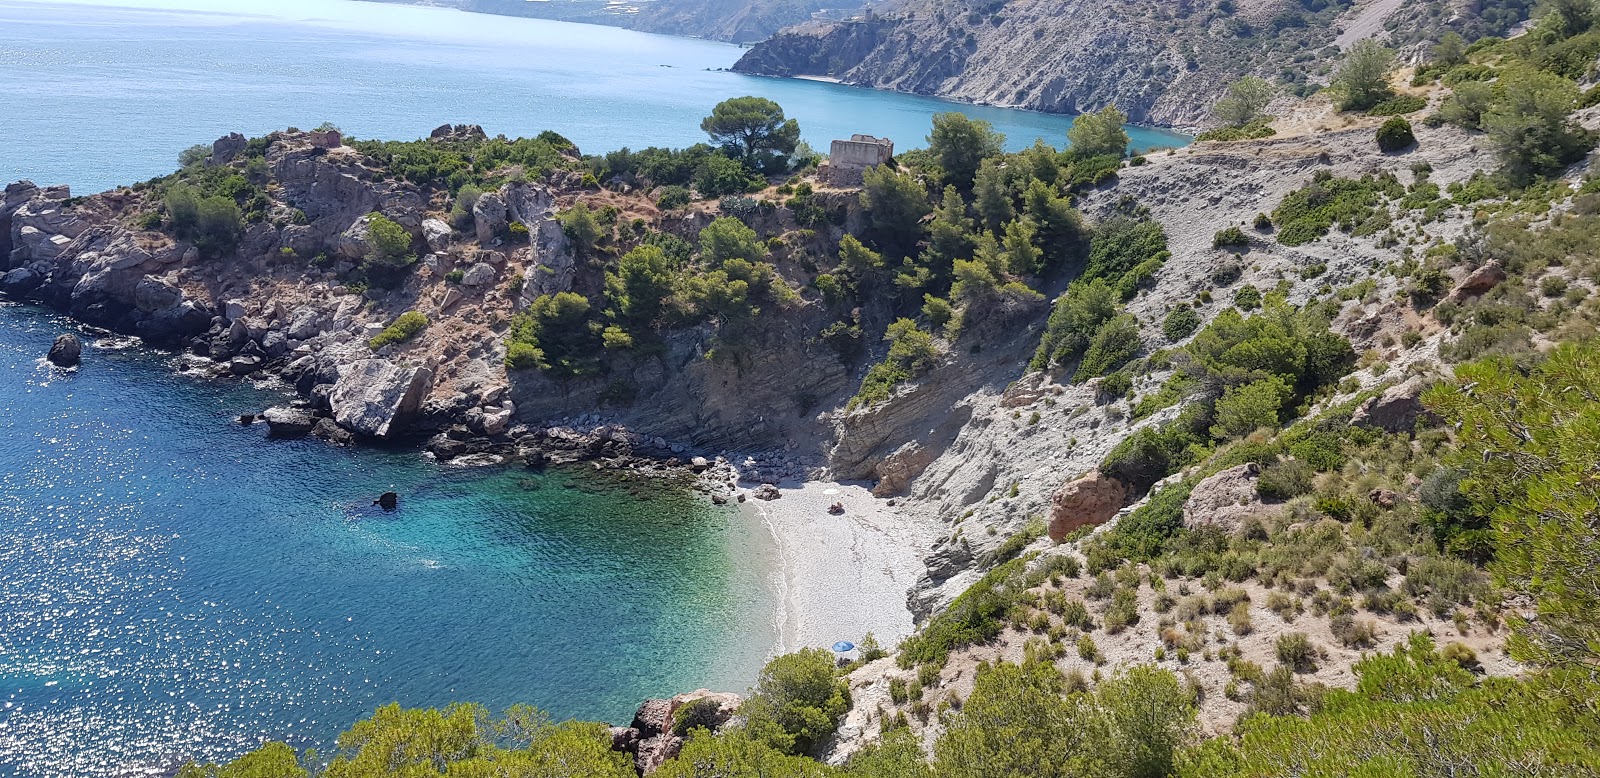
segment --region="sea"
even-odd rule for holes
[[[640,699],[699,688],[748,688],[777,639],[774,541],[758,521],[667,482],[616,480],[585,470],[441,467],[410,447],[339,449],[314,441],[276,441],[236,418],[285,399],[287,387],[201,377],[182,356],[143,349],[136,341],[88,334],[84,365],[66,372],[41,360],[53,338],[77,325],[35,306],[0,302],[0,777],[163,775],[185,759],[226,759],[269,739],[328,751],[336,734],[384,703],[432,707],[467,700],[495,710],[530,702],[553,715],[626,723]],[[989,121],[1018,149],[1038,138],[1063,146],[1071,117],[983,107],[812,81],[750,77],[726,71],[742,51],[734,45],[603,27],[347,0],[0,0],[0,179],[71,185],[80,195],[169,173],[181,149],[236,131],[251,135],[330,122],[362,138],[416,139],[442,123],[472,123],[512,137],[554,129],[590,152],[701,142],[700,119],[721,99],[753,93],[779,101],[815,147],[856,132],[891,137],[901,149],[922,146],[932,114],[955,109]],[[1181,145],[1183,135],[1131,127],[1136,147]],[[385,490],[401,495],[395,513],[371,505]]]

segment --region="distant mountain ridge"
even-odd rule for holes
[[[1184,127],[1204,125],[1209,109],[1229,82],[1248,72],[1285,82],[1300,92],[1325,77],[1340,47],[1362,37],[1381,34],[1400,47],[1430,41],[1449,28],[1471,37],[1503,33],[1528,16],[1528,0],[1494,0],[1465,4],[1450,0],[1367,0],[1185,0],[1171,4],[1138,0],[968,0],[895,0],[873,6],[871,15],[853,20],[807,22],[785,30],[749,50],[733,70],[773,76],[823,76],[851,84],[1053,112],[1082,112],[1116,104],[1135,122]]]
[[[639,2],[616,2],[612,0],[551,0],[536,2],[525,0],[378,0],[384,2],[450,7],[473,12],[618,26],[642,31],[746,44],[767,39],[782,28],[811,20],[817,12],[828,10],[853,11],[861,6],[854,0],[643,0]]]

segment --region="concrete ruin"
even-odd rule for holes
[[[835,186],[852,186],[861,184],[864,170],[890,162],[894,147],[892,140],[854,133],[849,140],[832,140],[828,162],[819,167],[819,175],[826,181]]]

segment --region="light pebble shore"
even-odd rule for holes
[[[776,655],[810,647],[827,648],[841,640],[857,643],[870,631],[884,648],[891,648],[914,629],[906,595],[926,569],[923,560],[930,547],[935,528],[872,496],[864,485],[826,482],[786,482],[779,485],[781,499],[770,501],[748,499],[743,508],[764,522],[774,536],[779,569],[773,575],[778,592]],[[836,502],[845,506],[842,515],[832,515],[827,509]]]

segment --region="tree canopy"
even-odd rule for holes
[[[800,129],[797,120],[786,119],[782,107],[769,99],[751,96],[727,99],[716,105],[711,114],[702,120],[701,129],[709,135],[713,142],[725,148],[753,167],[764,170],[779,162],[783,162],[795,149],[800,139]]]

